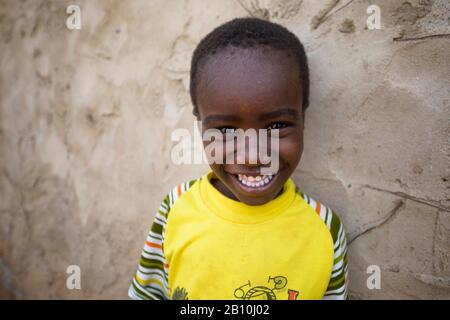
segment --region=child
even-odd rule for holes
[[[192,56],[190,92],[194,108],[193,113],[202,124],[202,131],[216,129],[223,133],[232,132],[236,129],[258,129],[279,130],[279,169],[271,174],[261,174],[262,163],[212,163],[210,172],[199,179],[180,184],[167,195],[157,213],[145,244],[138,269],[129,289],[129,297],[136,299],[245,299],[347,299],[347,253],[344,229],[337,215],[330,209],[303,193],[290,178],[301,158],[303,147],[304,114],[309,102],[309,74],[304,48],[296,36],[280,25],[254,18],[239,18],[226,23],[212,31],[199,43]]]

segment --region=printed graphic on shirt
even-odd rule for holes
[[[252,286],[250,280],[245,284],[241,286],[234,291],[234,296],[239,299],[246,300],[260,299],[267,300],[277,300],[276,291],[282,289],[286,287],[288,281],[286,277],[282,276],[277,276],[273,277],[269,276],[268,282],[270,286],[266,286],[260,285]],[[288,289],[289,300],[296,300],[299,292],[294,290]]]
[[[177,286],[174,291],[172,295],[172,300],[189,300],[188,297],[188,293],[185,288],[181,288],[178,286]]]
[[[297,299],[299,295],[299,291],[294,290],[290,289],[288,289],[288,300],[297,300]]]

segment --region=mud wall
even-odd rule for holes
[[[189,61],[193,48],[206,33],[219,24],[235,17],[251,15],[281,23],[296,33],[305,44],[311,68],[311,105],[307,112],[304,156],[293,178],[304,190],[338,212],[345,224],[349,241],[350,277],[350,296],[355,299],[450,298],[449,103],[450,71],[449,4],[446,0],[373,1],[282,1],[278,0],[204,1],[200,0],[104,1],[7,1],[0,2],[0,298],[78,298],[124,298],[155,210],[167,191],[178,182],[198,177],[208,168],[203,165],[177,166],[170,161],[170,134],[176,128],[194,129],[188,87]],[[81,29],[68,30],[66,7],[72,3],[81,7]],[[81,271],[81,290],[69,290],[66,285],[68,265],[78,265]],[[381,10],[381,30],[367,28],[367,6],[377,4]],[[381,289],[369,290],[366,284],[369,265],[378,265],[381,271]]]

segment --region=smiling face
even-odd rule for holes
[[[210,164],[217,179],[212,180],[213,185],[227,197],[252,205],[259,205],[269,202],[279,194],[287,180],[292,174],[300,160],[303,149],[303,128],[302,95],[298,64],[283,51],[270,49],[264,50],[258,47],[245,49],[237,48],[234,53],[227,49],[207,58],[201,66],[197,91],[198,118],[202,121],[202,133],[209,129],[218,129],[222,131],[229,129],[279,129],[279,167],[277,172],[272,175],[260,175],[260,169],[269,165],[263,165],[259,158],[256,164],[250,164],[247,156],[244,163],[224,164]]]

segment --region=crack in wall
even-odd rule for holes
[[[372,222],[370,222],[359,227],[348,235],[348,246],[358,238],[363,235],[375,229],[380,227],[385,224],[394,217],[399,210],[404,207],[406,201],[399,199],[395,201],[394,200],[395,205],[394,207],[389,213],[386,217],[380,220]]]
[[[442,288],[445,289],[450,290],[450,277],[440,277],[428,274],[414,273],[412,273],[412,276],[423,283],[436,287]]]
[[[392,40],[398,42],[403,41],[415,41],[427,39],[432,38],[445,38],[450,39],[450,34],[436,34],[432,35],[427,35],[418,37],[404,38],[401,36],[392,38],[394,39]]]
[[[436,254],[436,237],[438,228],[439,216],[439,210],[438,210],[435,217],[433,230],[432,249],[432,257],[433,255],[432,264],[432,268],[433,272],[436,272],[436,258],[435,260]]]
[[[327,17],[328,14],[336,7],[340,0],[331,0],[331,1],[327,3],[325,7],[316,15],[312,18],[311,23],[311,28],[312,30],[316,30],[329,16]]]
[[[323,23],[343,9],[350,5],[354,0],[353,0],[348,1],[348,2],[337,9],[328,14],[324,17],[323,18],[320,23],[321,24]]]
[[[437,200],[433,200],[425,199],[410,195],[406,193],[397,191],[393,191],[376,187],[375,187],[368,185],[362,185],[363,188],[367,188],[373,190],[387,193],[406,199],[439,209],[448,212],[450,212],[450,207],[444,206],[438,201]]]

